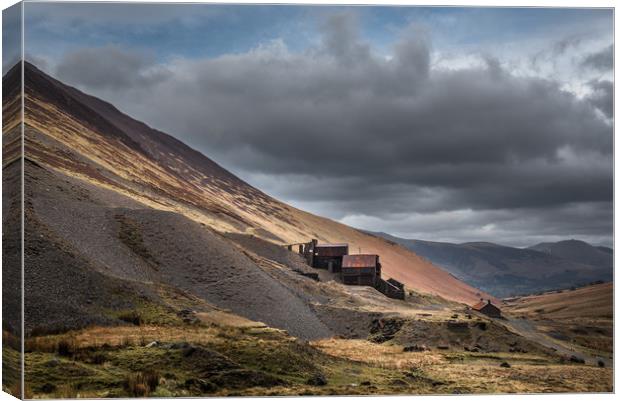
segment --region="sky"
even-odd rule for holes
[[[25,8],[25,57],[54,77],[116,105],[122,111],[186,142],[256,187],[292,205],[362,229],[386,232],[400,237],[453,242],[486,241],[522,247],[542,242],[574,238],[612,247],[613,213],[613,13],[610,9],[278,6],[26,3]]]

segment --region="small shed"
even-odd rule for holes
[[[490,299],[485,300],[481,299],[478,303],[473,306],[472,305],[472,309],[479,312],[484,314],[490,317],[497,318],[501,317],[501,310],[496,306],[492,303]]]
[[[312,266],[316,268],[328,269],[331,272],[340,272],[342,265],[344,256],[349,254],[349,246],[345,243],[327,243],[325,244],[315,244],[313,248]]]
[[[404,284],[392,278],[385,280],[377,276],[375,287],[378,291],[390,298],[405,300],[405,293]]]
[[[381,265],[379,261],[379,256],[374,254],[360,254],[356,255],[347,255],[343,256],[342,265],[342,273],[341,275],[343,283],[349,285],[360,285],[375,286],[377,280],[381,275]]]

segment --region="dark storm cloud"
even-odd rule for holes
[[[595,70],[602,71],[608,71],[612,70],[613,66],[613,45],[609,45],[609,46],[605,48],[598,52],[592,53],[586,56],[581,63],[582,67],[590,68]]]
[[[610,81],[592,83],[593,95],[583,100],[560,88],[560,84],[551,80],[514,75],[491,56],[481,66],[455,70],[432,68],[430,38],[425,31],[413,28],[403,31],[388,57],[379,54],[360,36],[354,15],[340,13],[322,23],[322,39],[316,47],[292,54],[281,41],[273,41],[247,52],[206,59],[178,59],[167,64],[165,74],[152,62],[111,47],[105,55],[105,68],[92,73],[102,59],[101,50],[85,49],[64,56],[57,70],[60,77],[114,102],[127,112],[183,139],[268,192],[319,212],[361,226],[379,221],[395,233],[419,233],[401,228],[404,223],[423,228],[426,219],[451,213],[469,213],[471,220],[466,224],[452,218],[452,231],[463,235],[500,235],[512,242],[521,235],[552,232],[558,235],[577,235],[586,213],[570,215],[566,210],[594,210],[601,220],[611,220],[612,180],[612,126],[596,112],[598,108],[610,118]],[[588,238],[611,238],[610,224],[600,224],[587,233]],[[496,227],[489,232],[472,230],[469,224]],[[151,71],[160,71],[157,79],[148,80]],[[527,231],[519,221],[528,221]]]
[[[605,202],[601,203],[582,203],[568,204],[549,209],[534,208],[523,210],[502,209],[477,211],[467,210],[443,211],[433,213],[417,214],[413,213],[396,214],[380,218],[365,216],[349,216],[344,219],[344,223],[371,230],[379,228],[400,237],[454,242],[487,241],[521,247],[530,246],[538,242],[555,241],[576,238],[598,245],[613,246],[612,239],[609,234],[613,231],[613,220],[609,218],[613,211],[612,203]]]
[[[57,76],[62,80],[74,80],[80,84],[93,89],[100,89],[123,90],[129,87],[138,86],[145,87],[164,78],[165,72],[162,68],[154,66],[147,56],[133,52],[129,52],[114,46],[107,46],[98,48],[88,48],[66,53],[56,68]]]

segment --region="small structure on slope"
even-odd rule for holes
[[[378,254],[365,254],[349,255],[349,245],[345,243],[333,243],[319,244],[317,239],[313,239],[309,242],[290,244],[286,245],[289,251],[293,251],[294,246],[298,249],[298,253],[303,256],[307,264],[315,268],[326,269],[331,273],[339,273],[342,283],[348,285],[356,285],[371,286],[389,298],[405,300],[405,285],[392,278],[385,280],[381,278],[381,265]]]
[[[405,288],[404,284],[392,278],[385,280],[378,278],[375,287],[376,289],[385,295],[390,298],[405,300]]]
[[[313,239],[309,242],[305,243],[292,244],[288,245],[288,249],[292,251],[293,246],[298,246],[298,253],[306,259],[307,264],[315,268],[326,269],[333,273],[339,273],[341,270],[343,256],[348,254],[349,248],[348,244],[344,243],[334,243],[318,244],[318,240]]]
[[[342,261],[342,270],[341,275],[343,283],[349,285],[363,285],[375,287],[377,280],[381,275],[381,266],[378,255],[370,254],[360,254],[356,255],[344,255]]]
[[[349,253],[349,246],[345,243],[328,243],[326,244],[315,244],[313,251],[313,261],[312,266],[316,268],[327,269],[329,272],[336,273],[340,272],[343,265],[343,258]]]
[[[472,309],[479,312],[484,314],[490,317],[497,318],[501,317],[501,310],[496,306],[492,303],[490,299],[486,300],[482,299],[478,303],[473,306],[472,305]]]

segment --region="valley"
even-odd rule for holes
[[[567,240],[554,243],[544,243],[525,248],[517,248],[486,242],[472,242],[459,244],[398,238],[384,233],[370,233],[403,246],[453,274],[460,279],[475,287],[482,289],[499,297],[509,297],[574,287],[579,287],[599,281],[610,282],[613,277],[613,250],[605,247],[596,247],[579,240]]]
[[[112,105],[67,86],[27,63],[25,67],[24,241],[25,319],[25,396],[30,398],[314,395],[423,394],[613,391],[612,340],[611,284],[554,294],[501,300],[497,293],[481,290],[402,245],[292,207],[261,192],[186,145],[123,114]],[[390,299],[371,287],[342,285],[337,275],[310,267],[298,253],[288,251],[286,245],[313,239],[323,242],[345,242],[352,248],[381,256],[382,276],[405,284],[405,299]],[[5,367],[16,366],[19,359],[19,309],[5,308],[3,330]],[[2,169],[5,189],[21,176],[21,158],[6,158]],[[503,318],[492,318],[470,308],[483,297],[502,309]],[[581,361],[551,348],[548,338],[589,359]],[[8,206],[2,215],[5,228],[19,219],[20,209]],[[2,388],[18,395],[17,377],[8,370]],[[4,205],[19,204],[19,191],[4,192]],[[15,246],[17,231],[13,226],[5,246]],[[17,287],[4,285],[5,299],[16,295]],[[14,70],[4,77],[5,87],[15,84]],[[521,330],[510,322],[528,321],[528,330]],[[7,119],[7,128],[15,128],[15,121]],[[317,273],[318,282],[306,274]]]

